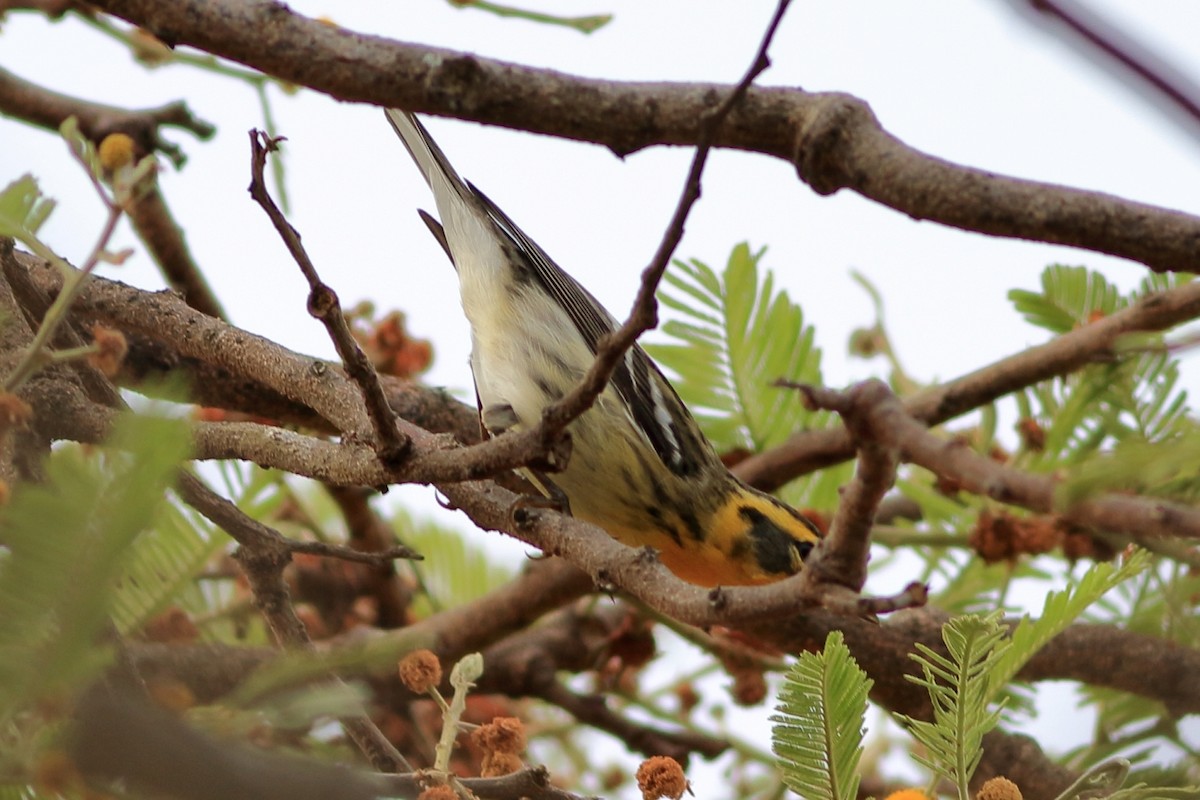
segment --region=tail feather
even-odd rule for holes
[[[437,197],[442,189],[449,189],[463,199],[471,197],[472,193],[465,182],[457,173],[440,148],[428,133],[422,124],[412,113],[397,109],[385,109],[388,120],[417,165],[423,176]]]

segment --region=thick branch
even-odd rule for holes
[[[621,155],[656,144],[694,145],[705,112],[732,88],[727,85],[618,82],[577,77],[445,50],[413,45],[327,26],[273,3],[232,0],[100,0],[94,5],[147,29],[169,44],[187,44],[340,99],[447,115],[605,144]],[[716,138],[715,145],[770,154],[796,164],[801,177],[821,194],[848,188],[915,218],[994,235],[1069,245],[1139,261],[1156,270],[1197,270],[1200,218],[1099,193],[1004,177],[943,161],[911,148],[883,130],[865,103],[846,95],[806,93],[792,88],[752,89]]]

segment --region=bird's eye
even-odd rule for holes
[[[802,559],[807,559],[814,546],[813,542],[805,541],[795,541],[793,545]]]

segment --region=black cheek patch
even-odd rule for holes
[[[741,507],[738,514],[751,525],[749,532],[755,559],[764,572],[780,574],[792,574],[795,570],[795,555],[797,546],[809,543],[801,543],[782,530],[761,512],[749,507]]]

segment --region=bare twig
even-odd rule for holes
[[[862,419],[872,398],[849,392],[840,398],[842,402],[834,409],[841,416],[857,447],[858,461],[854,478],[842,491],[840,501],[828,534],[806,561],[803,573],[805,593],[818,598],[832,584],[850,590],[851,596],[841,596],[841,601],[857,605],[859,593],[865,583],[870,545],[870,531],[882,498],[895,482],[899,451],[897,447],[874,438]],[[776,386],[798,388],[807,393],[808,388],[786,381],[778,381]]]
[[[278,149],[278,139],[272,139],[262,131],[252,130],[250,134],[252,157],[252,178],[249,190],[252,197],[263,208],[310,285],[308,312],[324,325],[349,375],[360,388],[363,400],[375,434],[376,452],[381,462],[388,467],[396,467],[404,461],[411,449],[411,440],[397,427],[395,414],[389,406],[375,369],[354,338],[342,312],[338,298],[333,289],[322,282],[296,231],[287,221],[270,196],[263,174],[268,154]]]
[[[1140,98],[1157,99],[1157,105],[1175,113],[1167,115],[1175,119],[1182,113],[1190,124],[1187,129],[1194,136],[1200,133],[1200,85],[1181,70],[1169,63],[1159,51],[1144,44],[1125,27],[1114,24],[1095,9],[1074,0],[1008,0],[1014,8],[1031,12],[1024,15],[1036,21],[1041,26],[1067,30],[1068,35],[1060,37],[1087,58],[1105,68],[1116,67],[1123,77],[1131,77],[1137,88],[1136,95]],[[1148,95],[1142,90],[1147,86],[1154,91]]]
[[[339,545],[322,542],[313,542],[298,541],[288,543],[292,553],[301,553],[325,557],[331,557],[346,561],[378,566],[392,563],[397,559],[422,560],[423,556],[406,546],[398,545],[379,551],[362,551]]]
[[[647,757],[659,755],[670,756],[686,768],[692,753],[698,753],[710,761],[729,749],[729,742],[723,739],[688,730],[669,731],[638,723],[619,715],[608,707],[603,696],[577,694],[558,681],[548,681],[535,695],[569,713],[582,723],[610,734],[631,750]]]
[[[701,177],[710,151],[722,124],[736,106],[742,101],[754,80],[770,66],[767,52],[791,0],[780,0],[764,34],[751,65],[742,78],[715,109],[700,116],[696,141],[696,148],[680,199],[651,262],[643,271],[639,288],[627,320],[603,340],[586,375],[571,392],[545,409],[539,426],[545,446],[551,446],[568,424],[592,406],[604,389],[624,355],[643,333],[657,325],[657,288],[683,235],[686,221],[701,192]]]

